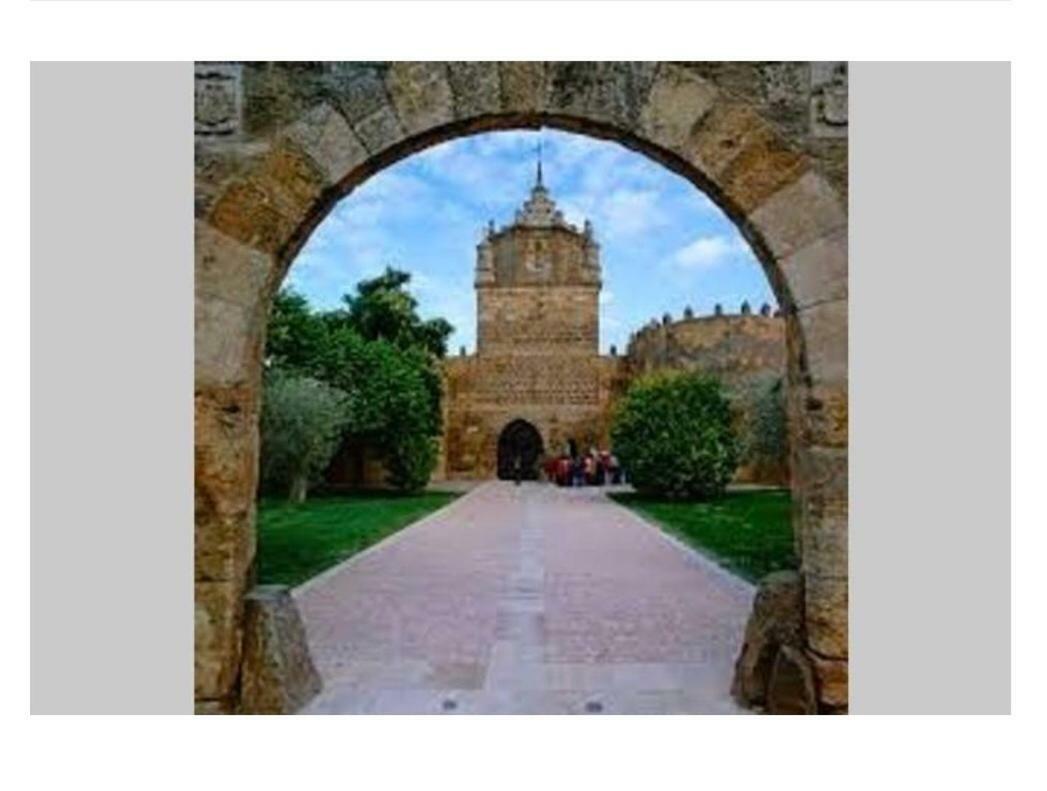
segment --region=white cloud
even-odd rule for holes
[[[646,233],[665,224],[666,218],[658,204],[658,192],[650,190],[626,189],[615,190],[606,195],[598,209],[601,221],[606,224],[608,234],[618,236],[633,236]]]
[[[709,235],[700,237],[676,251],[672,258],[674,264],[685,269],[698,270],[705,270],[710,269],[732,260],[747,249],[740,239],[722,235]]]

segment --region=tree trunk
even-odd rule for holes
[[[305,502],[308,489],[308,480],[306,475],[297,475],[292,480],[289,493],[289,501],[298,504]]]

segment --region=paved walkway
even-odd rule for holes
[[[304,713],[738,713],[728,694],[731,672],[753,595],[752,587],[679,545],[595,489],[560,489],[546,484],[491,482],[475,489],[442,510],[299,588],[295,593],[325,688]]]

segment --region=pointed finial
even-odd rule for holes
[[[538,187],[543,187],[542,160],[542,141],[540,137],[537,146],[537,162],[536,185]]]

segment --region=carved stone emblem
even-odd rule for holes
[[[240,66],[236,64],[197,64],[195,71],[195,131],[198,136],[230,136],[239,131],[241,120]]]

